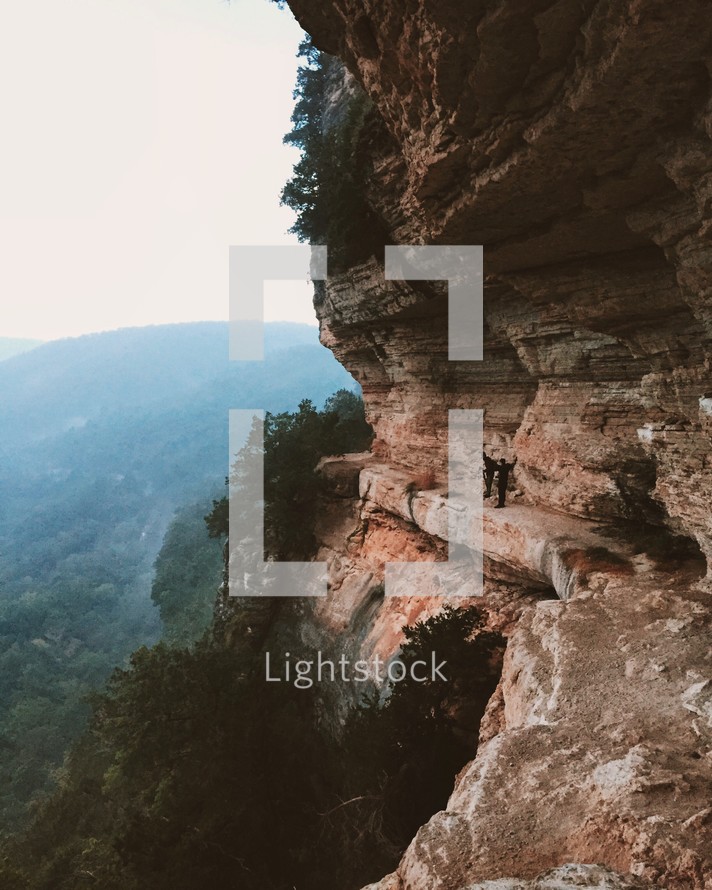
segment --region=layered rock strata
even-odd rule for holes
[[[290,0],[290,6],[318,47],[340,57],[373,101],[386,137],[372,144],[367,196],[395,243],[485,245],[485,359],[478,364],[447,361],[447,296],[439,284],[385,282],[381,258],[374,257],[329,280],[317,295],[322,339],[360,381],[376,436],[371,457],[352,460],[323,524],[320,557],[330,562],[331,592],[305,615],[304,632],[364,652],[395,653],[402,624],[441,607],[426,588],[413,597],[382,598],[383,562],[445,558],[446,536],[435,519],[446,481],[447,409],[484,408],[486,447],[494,456],[517,457],[515,505],[497,513],[485,507],[485,607],[510,637],[503,674],[477,755],[459,777],[447,809],[422,828],[383,890],[457,890],[483,881],[525,879],[567,863],[595,863],[667,888],[712,888],[712,697],[708,566],[712,555],[712,240],[712,93],[710,87],[711,15],[703,0],[676,5],[656,0],[491,0]],[[416,485],[425,470],[435,477]]]

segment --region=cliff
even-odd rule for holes
[[[712,325],[712,95],[709,63],[712,20],[703,0],[676,5],[655,0],[474,0],[327,0],[288,0],[317,47],[340,58],[374,103],[377,137],[369,139],[365,197],[394,244],[483,244],[485,249],[485,359],[479,363],[447,362],[446,294],[438,285],[384,281],[382,257],[375,255],[332,275],[317,297],[322,339],[360,382],[376,437],[371,454],[325,464],[335,490],[322,520],[320,557],[330,562],[330,597],[310,607],[303,634],[363,653],[394,654],[402,625],[441,607],[435,596],[382,598],[383,562],[442,558],[447,544],[434,518],[445,491],[447,408],[484,408],[486,449],[496,456],[517,457],[516,496],[506,510],[485,509],[485,610],[509,640],[499,691],[491,703],[476,757],[458,778],[448,807],[419,831],[396,872],[378,885],[379,890],[454,890],[497,878],[528,878],[568,863],[599,863],[627,879],[570,868],[555,886],[620,886],[633,875],[649,884],[671,888],[712,888],[712,704],[709,585],[712,550],[712,377],[709,366]]]

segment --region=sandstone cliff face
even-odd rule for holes
[[[340,57],[373,100],[389,136],[372,148],[368,196],[396,243],[485,245],[485,360],[480,363],[447,362],[446,296],[439,285],[385,282],[378,257],[331,279],[317,297],[323,339],[361,383],[376,434],[372,455],[342,468],[352,485],[335,496],[320,536],[332,579],[330,597],[313,606],[309,633],[369,652],[394,653],[402,624],[439,608],[439,600],[425,596],[385,599],[377,595],[384,560],[441,559],[446,545],[432,520],[445,483],[447,408],[484,408],[486,446],[497,456],[517,456],[516,485],[521,493],[506,511],[485,510],[486,609],[510,637],[502,681],[478,755],[458,780],[447,810],[425,825],[382,890],[456,890],[484,880],[531,877],[568,862],[595,862],[666,887],[712,888],[712,697],[708,569],[712,564],[712,93],[710,81],[711,18],[708,3],[692,0],[681,6],[658,0],[474,0],[289,0],[293,11],[319,47]],[[426,467],[437,474],[432,490],[407,498],[406,483]],[[690,546],[673,548],[668,533],[685,537]]]

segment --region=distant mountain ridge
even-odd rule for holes
[[[32,339],[0,337],[0,361],[4,361],[14,356],[31,350],[43,344],[44,341]]]
[[[80,426],[89,420],[127,410],[132,412],[162,406],[189,396],[219,377],[239,388],[245,378],[253,389],[259,380],[268,387],[273,383],[265,369],[278,352],[299,347],[312,348],[344,381],[351,380],[325,348],[319,345],[317,327],[285,322],[270,323],[264,326],[266,364],[256,362],[230,362],[228,355],[228,324],[224,322],[201,322],[127,329],[47,342],[28,352],[14,355],[0,364],[0,451],[10,443],[21,444]]]

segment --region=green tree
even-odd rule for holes
[[[268,555],[281,560],[301,560],[311,557],[314,546],[314,529],[319,503],[320,482],[315,470],[321,457],[368,449],[374,433],[366,420],[362,398],[343,388],[327,399],[323,410],[319,412],[309,400],[302,400],[297,412],[266,413],[264,424],[264,462],[265,548]],[[251,464],[257,449],[260,435],[255,427],[231,473],[237,501],[243,498],[253,501],[257,498],[256,492],[249,490],[256,477]],[[213,501],[213,508],[205,520],[212,537],[227,536],[229,524],[229,507],[227,497]],[[244,533],[249,536],[252,528],[244,528]]]
[[[222,578],[223,559],[221,544],[208,534],[203,520],[207,507],[205,501],[185,507],[178,511],[167,532],[155,564],[155,572],[151,596],[159,609],[163,626],[163,638],[174,645],[187,646],[199,639],[210,625],[217,590]]]
[[[476,727],[498,673],[502,640],[486,632],[477,610],[449,610],[406,630],[401,658],[406,665],[433,652],[448,662],[449,679],[428,684],[401,682],[382,705],[375,701],[355,714],[341,743],[323,727],[315,688],[297,690],[287,684],[265,683],[262,654],[219,646],[205,638],[189,650],[162,644],[135,652],[128,669],[115,672],[104,693],[95,697],[90,727],[68,757],[57,792],[42,806],[29,832],[5,844],[0,862],[0,884],[25,890],[73,890],[93,884],[107,890],[194,890],[199,887],[251,890],[330,890],[335,886],[355,890],[392,868],[416,829],[447,801],[455,774],[476,751]],[[470,704],[475,719],[462,721],[462,702]]]
[[[505,643],[502,635],[485,630],[484,615],[476,608],[456,609],[448,605],[434,617],[403,629],[405,640],[398,658],[404,665],[404,680],[393,685],[386,700],[370,698],[350,718],[344,740],[344,761],[350,765],[347,781],[359,807],[345,818],[368,821],[371,835],[367,842],[383,855],[403,848],[432,813],[444,807],[451,792],[453,778],[476,752],[480,722],[500,675]],[[444,660],[445,681],[435,674],[420,683],[412,677],[411,666],[421,659],[430,667],[433,657],[438,664]]]
[[[298,218],[290,230],[305,242],[328,245],[330,263],[336,272],[381,251],[386,239],[384,224],[368,204],[364,193],[368,167],[366,145],[384,130],[375,110],[365,93],[359,90],[352,93],[338,123],[327,126],[323,111],[329,99],[329,85],[340,73],[338,60],[316,50],[308,38],[300,45],[299,54],[306,62],[299,68],[294,96],[297,101],[292,116],[293,129],[284,137],[284,141],[299,148],[302,154],[282,192],[281,201],[296,212]]]

